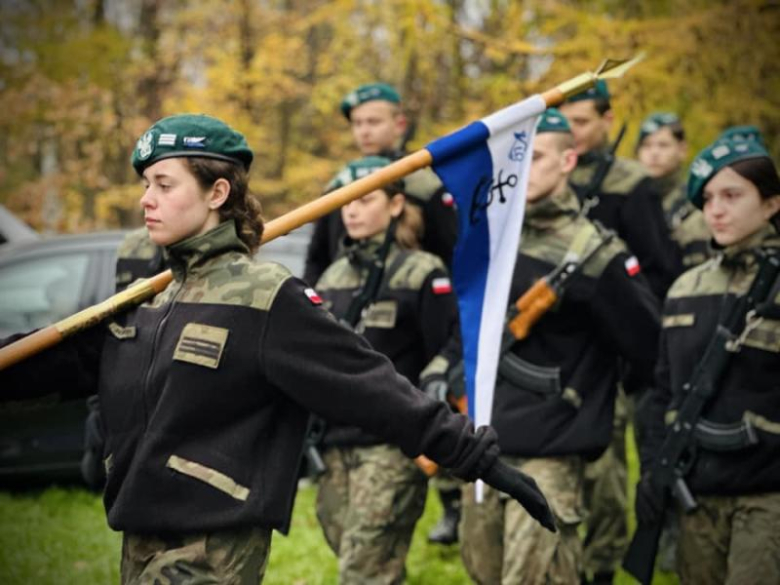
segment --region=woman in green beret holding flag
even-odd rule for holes
[[[110,527],[123,532],[122,583],[210,583],[255,584],[261,582],[270,549],[271,530],[288,531],[309,413],[366,429],[411,457],[423,453],[468,481],[479,478],[518,499],[544,524],[554,530],[549,507],[532,479],[501,464],[493,428],[474,429],[469,420],[416,389],[361,337],[337,322],[324,308],[316,292],[279,265],[253,260],[264,228],[246,176],[254,156],[243,136],[221,121],[205,115],[176,115],[158,121],[139,139],[131,160],[143,183],[141,204],[151,239],[164,248],[175,278],[165,291],[128,313],[121,323],[113,321],[76,334],[53,349],[0,372],[0,396],[7,401],[67,383],[87,394],[98,393],[107,433],[105,464],[107,475],[104,500]]]
[[[652,524],[661,513],[656,478],[660,447],[691,397],[691,382],[697,394],[707,385],[697,385],[695,372],[703,365],[706,375],[721,369],[714,377],[713,395],[708,399],[698,420],[681,424],[696,424],[684,478],[698,506],[682,515],[677,567],[683,584],[724,584],[780,583],[780,453],[780,233],[780,181],[776,166],[759,142],[724,138],[705,149],[692,162],[688,186],[688,199],[702,211],[718,253],[713,259],[685,273],[672,285],[665,303],[656,387],[639,411],[641,422],[647,426],[647,438],[641,446],[643,477],[637,489],[637,516],[641,522]],[[719,327],[731,328],[730,340],[726,343],[722,363],[703,359]],[[761,294],[753,285],[759,273],[768,285]]]

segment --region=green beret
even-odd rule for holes
[[[638,147],[646,137],[658,131],[664,127],[672,126],[681,124],[681,121],[677,114],[670,112],[657,112],[648,116],[642,123],[638,139],[637,146]]]
[[[571,96],[566,99],[566,102],[572,102],[588,100],[603,99],[609,101],[610,97],[609,91],[606,82],[601,79],[596,81],[594,86],[582,92]]]
[[[571,133],[571,129],[567,120],[556,107],[549,107],[540,117],[536,130],[537,134],[546,132]]]
[[[216,118],[200,114],[180,114],[164,118],[156,122],[140,137],[132,154],[131,161],[137,173],[142,176],[144,169],[162,159],[182,157],[204,157],[228,161],[243,165],[248,170],[253,159],[253,154],[243,135]]]
[[[723,131],[717,140],[726,139],[737,141],[752,141],[757,143],[764,147],[766,146],[762,135],[759,129],[753,125],[744,125],[740,126],[732,126]]]
[[[349,120],[353,108],[369,101],[380,100],[386,101],[397,104],[401,102],[400,96],[394,87],[385,83],[372,83],[363,85],[346,95],[341,104],[341,110],[344,116]]]
[[[344,167],[338,173],[328,186],[327,190],[330,191],[347,185],[374,172],[379,169],[391,164],[391,159],[385,157],[373,155],[351,161]]]
[[[752,141],[737,141],[729,139],[719,139],[699,153],[693,161],[690,168],[687,196],[690,202],[701,210],[703,206],[703,191],[705,186],[714,175],[725,167],[743,160],[758,158],[769,158],[769,154],[762,145]]]

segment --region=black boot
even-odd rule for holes
[[[442,517],[436,525],[430,531],[428,537],[429,542],[448,545],[458,542],[458,525],[460,518],[460,489],[453,490],[440,490],[439,495],[443,506],[444,512]]]

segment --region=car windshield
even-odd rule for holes
[[[18,332],[24,332],[49,325],[76,312],[79,308],[79,299],[89,260],[88,253],[66,255],[62,254],[9,265],[0,269],[0,335],[7,335]]]

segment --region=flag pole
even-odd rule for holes
[[[130,307],[140,304],[164,290],[172,280],[172,272],[167,270],[150,278],[145,279],[100,303],[87,308],[67,318],[40,330],[0,349],[0,371],[57,344],[68,337]],[[423,148],[396,161],[356,181],[322,196],[271,221],[266,224],[261,243],[265,243],[319,218],[391,182],[399,180],[411,173],[431,165],[432,157],[429,151]],[[541,94],[548,108],[560,104],[568,97],[594,86],[597,80],[618,78],[642,59],[642,54],[629,60],[605,60],[596,71],[583,73]]]

